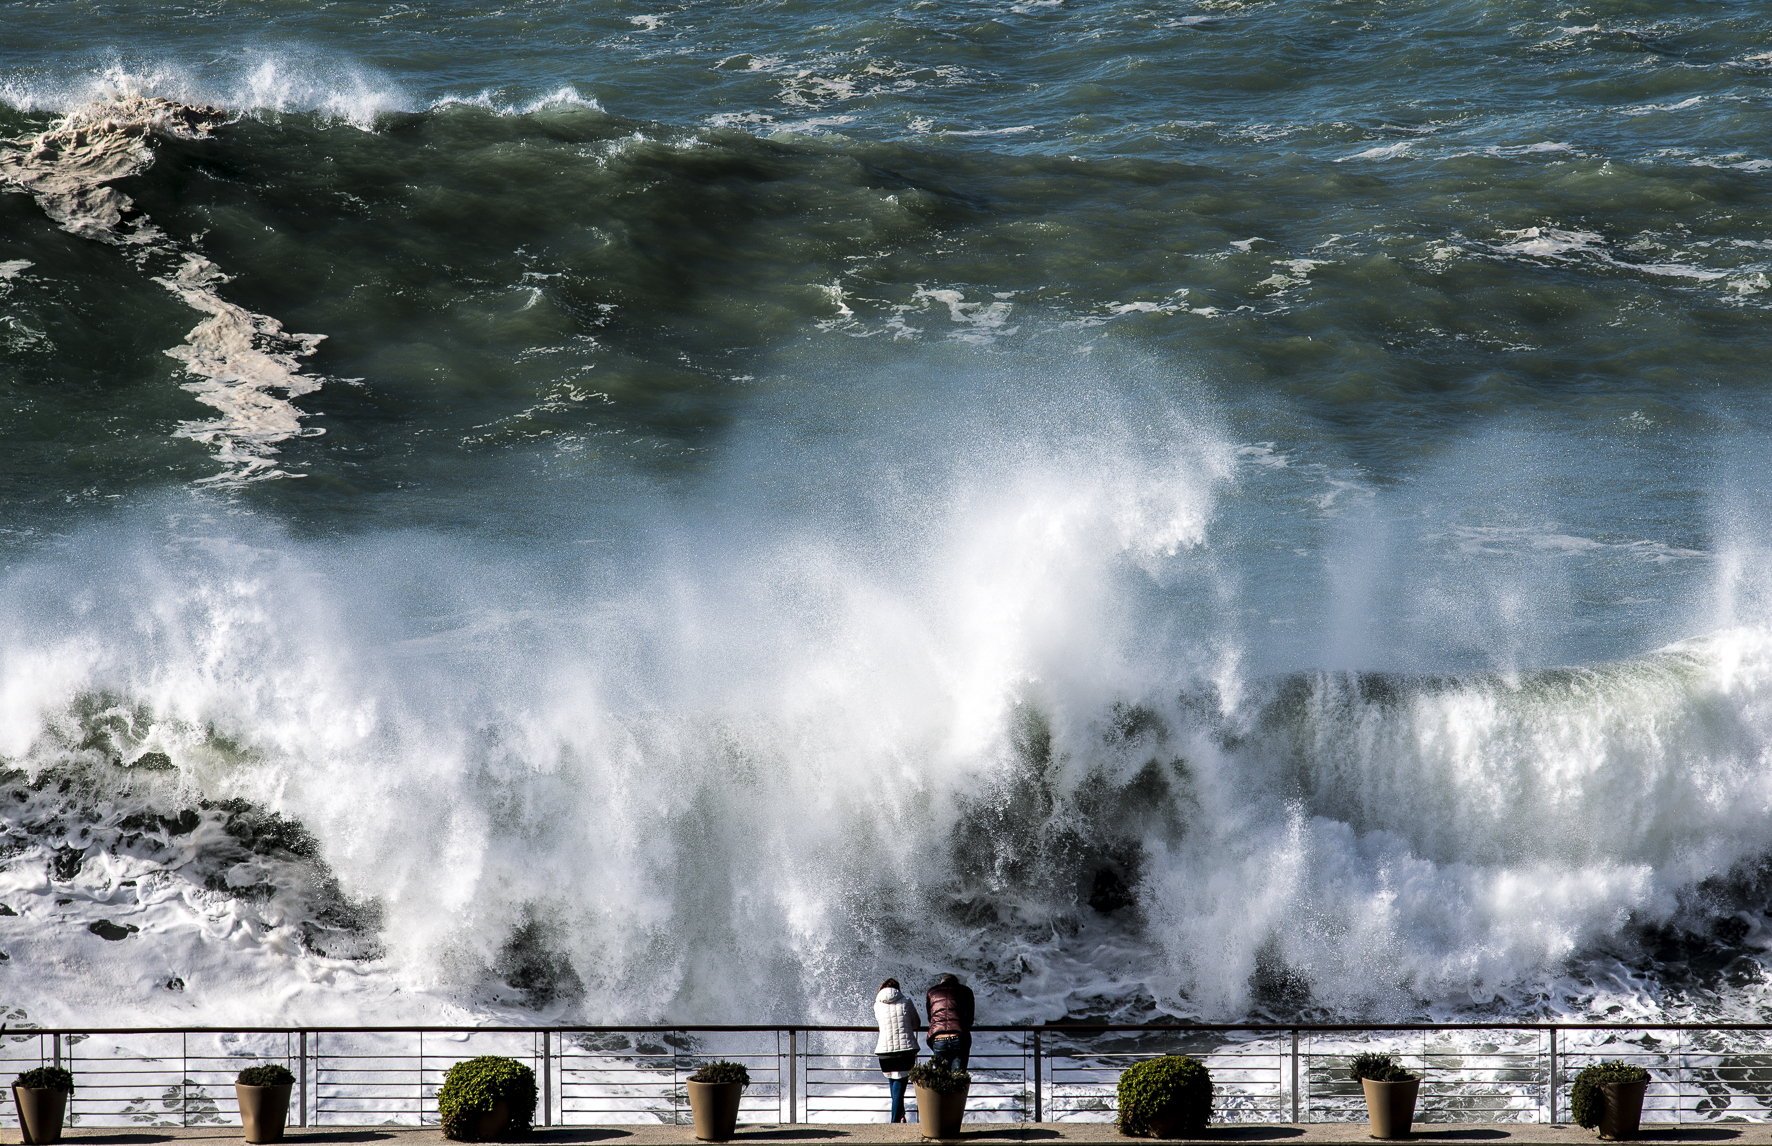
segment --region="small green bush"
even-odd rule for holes
[[[723,1084],[738,1083],[742,1087],[748,1087],[750,1081],[747,1067],[740,1063],[721,1060],[705,1063],[693,1074],[689,1077],[689,1081],[712,1084]]]
[[[44,1066],[24,1072],[15,1079],[13,1085],[20,1088],[58,1090],[73,1096],[75,1089],[71,1072],[64,1068],[52,1066]]]
[[[930,1059],[913,1066],[909,1072],[910,1083],[943,1095],[956,1093],[969,1087],[971,1080],[969,1072],[952,1069],[945,1060]]]
[[[1390,1054],[1366,1053],[1355,1057],[1350,1064],[1349,1077],[1355,1081],[1368,1079],[1379,1082],[1400,1082],[1417,1081],[1417,1076],[1405,1071]]]
[[[1189,1056],[1165,1055],[1132,1066],[1121,1074],[1118,1086],[1118,1124],[1121,1135],[1146,1136],[1152,1135],[1151,1120],[1165,1115],[1180,1116],[1180,1131],[1191,1136],[1201,1134],[1210,1120],[1214,1087],[1208,1069]]]
[[[291,1085],[295,1083],[295,1076],[285,1066],[274,1064],[264,1064],[242,1069],[238,1074],[236,1080],[238,1084],[257,1087]]]
[[[456,1141],[477,1141],[479,1116],[492,1111],[499,1100],[506,1102],[510,1118],[506,1133],[506,1139],[527,1137],[531,1130],[536,1100],[536,1086],[532,1069],[512,1059],[498,1056],[482,1056],[455,1064],[448,1071],[437,1099],[444,1137]]]
[[[1651,1081],[1648,1071],[1639,1066],[1628,1065],[1620,1060],[1609,1060],[1586,1068],[1578,1074],[1573,1084],[1571,1100],[1571,1114],[1576,1123],[1584,1128],[1591,1129],[1598,1125],[1604,1112],[1604,1100],[1603,1087],[1608,1084]]]

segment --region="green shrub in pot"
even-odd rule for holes
[[[704,1064],[689,1076],[688,1081],[711,1084],[729,1084],[736,1083],[742,1087],[748,1087],[750,1080],[747,1067],[740,1063],[718,1059]]]
[[[13,1086],[17,1088],[59,1091],[71,1096],[76,1092],[71,1072],[65,1068],[54,1066],[42,1066],[25,1072],[14,1079]]]
[[[13,1083],[13,1097],[20,1121],[21,1141],[42,1146],[61,1142],[67,1104],[74,1092],[72,1072],[58,1066],[43,1066],[24,1072]]]
[[[438,1096],[440,1119],[445,1137],[456,1141],[484,1141],[527,1137],[531,1130],[536,1102],[536,1086],[533,1070],[515,1060],[500,1056],[481,1056],[450,1067]],[[487,1125],[502,1102],[509,1114],[503,1130]]]
[[[1165,1055],[1133,1065],[1121,1074],[1118,1086],[1118,1127],[1122,1135],[1168,1137],[1180,1134],[1195,1136],[1203,1132],[1211,1116],[1214,1087],[1208,1069],[1194,1058],[1181,1055]]]
[[[1418,1077],[1403,1069],[1390,1054],[1367,1053],[1356,1056],[1350,1063],[1349,1077],[1355,1081],[1369,1079],[1379,1082],[1403,1082],[1418,1081]]]
[[[1585,1068],[1574,1079],[1571,1096],[1571,1116],[1579,1126],[1589,1129],[1600,1127],[1606,1115],[1605,1087],[1616,1084],[1648,1084],[1651,1080],[1650,1072],[1639,1066],[1629,1065],[1619,1060],[1608,1060]],[[1640,1097],[1638,1112],[1640,1116]]]
[[[909,1079],[913,1086],[922,1087],[934,1093],[944,1095],[957,1093],[970,1087],[971,1078],[968,1072],[953,1069],[944,1060],[928,1059],[913,1066],[909,1073]]]

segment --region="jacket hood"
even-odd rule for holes
[[[906,998],[898,988],[883,988],[877,994],[876,1001],[880,1003],[893,1004],[904,1002]]]

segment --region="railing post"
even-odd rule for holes
[[[298,1125],[305,1128],[308,1124],[308,1078],[307,1055],[307,1033],[304,1029],[299,1036],[299,1069],[298,1073],[299,1087],[299,1118]]]
[[[59,1033],[52,1036],[53,1065],[57,1068],[62,1067],[62,1037]]]
[[[788,1031],[788,1125],[798,1125],[798,1088],[797,1029],[789,1026]]]
[[[1557,1028],[1553,1025],[1549,1030],[1548,1078],[1549,1086],[1548,1109],[1549,1121],[1553,1124],[1557,1122],[1558,1078]]]
[[[542,1078],[544,1125],[551,1127],[553,1123],[550,1040],[550,1032],[544,1029],[541,1033],[542,1061]]]
[[[1042,1082],[1042,1032],[1037,1028],[1032,1031],[1033,1081],[1033,1121],[1037,1124],[1044,1122]]]
[[[1300,1070],[1299,1032],[1294,1028],[1290,1033],[1291,1087],[1291,1121],[1295,1124],[1301,1123],[1301,1092],[1303,1081]]]

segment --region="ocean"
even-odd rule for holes
[[[1765,1019],[1772,936],[1772,4],[1484,0],[676,0],[0,1],[0,994],[11,1023],[867,1022],[875,984],[956,970],[979,990],[981,1019]]]

